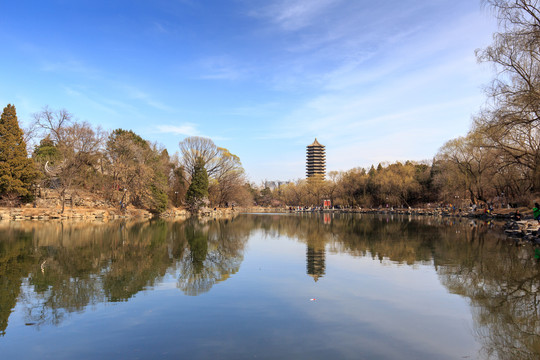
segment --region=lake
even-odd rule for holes
[[[372,215],[322,214],[242,214],[230,219],[93,223],[85,222],[0,222],[0,358],[7,359],[534,359],[540,359],[540,267],[531,246],[519,246],[492,229],[489,223],[461,219]]]

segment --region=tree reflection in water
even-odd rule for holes
[[[192,219],[185,224],[185,233],[190,249],[180,262],[179,270],[178,287],[187,295],[195,296],[209,291],[213,285],[227,279],[231,274],[235,274],[239,270],[243,257],[243,251],[248,238],[249,229],[240,230],[245,222],[236,222],[241,228],[236,227],[228,220],[223,222],[213,221],[204,224]]]
[[[490,230],[486,224],[452,219],[374,216],[325,215],[326,217],[315,215],[267,216],[241,216],[227,220],[171,222],[161,221],[99,224],[73,223],[69,225],[34,223],[7,223],[0,230],[0,333],[5,334],[10,314],[18,301],[26,310],[26,321],[35,325],[58,324],[72,312],[82,311],[89,305],[110,301],[126,301],[140,291],[156,285],[168,274],[176,276],[178,288],[187,295],[196,295],[210,291],[213,286],[239,271],[247,241],[253,231],[261,231],[271,237],[281,235],[306,244],[306,273],[319,281],[333,272],[326,265],[326,253],[346,253],[356,257],[371,257],[384,265],[397,263],[410,265],[421,264],[434,266],[442,284],[451,292],[469,298],[472,309],[476,336],[484,345],[485,356],[503,359],[536,359],[540,357],[540,320],[539,307],[540,265],[534,260],[532,247],[516,247]]]
[[[230,272],[237,271],[242,260],[243,249],[249,230],[241,229],[245,224],[224,220],[202,225],[192,222],[169,222],[159,220],[139,223],[54,223],[6,223],[0,231],[0,316],[0,335],[5,334],[9,317],[17,302],[25,309],[27,323],[40,327],[44,325],[58,325],[70,313],[83,311],[87,306],[105,302],[126,301],[139,292],[155,285],[168,273],[174,274],[178,268],[181,272],[179,284],[182,290],[193,295],[209,290],[215,282],[225,280]],[[198,239],[187,235],[197,229]],[[187,281],[183,284],[183,279],[195,279],[199,281]]]
[[[534,251],[532,246],[516,247],[497,232],[490,231],[488,223],[451,219],[374,216],[334,216],[330,224],[324,224],[322,216],[304,216],[302,221],[294,217],[280,217],[272,220],[262,217],[256,219],[264,224],[257,225],[270,233],[276,233],[298,239],[308,245],[307,262],[308,274],[312,276],[313,260],[310,255],[316,243],[321,250],[324,243],[331,253],[348,253],[354,256],[369,256],[383,263],[416,264],[433,264],[443,285],[451,292],[470,299],[477,338],[482,345],[485,358],[510,359],[540,359],[540,263],[533,257]]]

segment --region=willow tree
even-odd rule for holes
[[[484,147],[485,139],[482,138],[481,134],[475,132],[471,132],[465,137],[461,137],[448,141],[439,151],[435,159],[435,163],[440,172],[437,177],[437,181],[441,186],[441,192],[453,197],[457,194],[462,194],[466,193],[469,200],[473,203],[480,201],[487,201],[497,195],[496,182],[497,173],[501,167],[499,154],[496,150]]]
[[[490,145],[502,151],[505,156],[513,162],[527,168],[534,185],[533,190],[540,191],[540,120],[540,8],[537,0],[485,0],[484,2],[494,10],[501,30],[495,34],[493,44],[477,52],[478,61],[492,63],[496,71],[496,76],[487,90],[491,101],[476,122],[477,127],[491,140]]]
[[[251,197],[245,186],[246,182],[245,172],[241,164],[239,157],[233,154],[228,150],[224,148],[218,148],[219,152],[219,162],[221,165],[211,178],[209,182],[209,198],[214,205],[223,206],[229,203],[234,203],[242,205],[249,205]]]
[[[244,205],[250,203],[250,195],[245,186],[246,182],[245,173],[240,161],[239,157],[233,154],[225,148],[219,147],[209,138],[199,137],[188,137],[179,143],[180,150],[182,157],[182,166],[184,170],[186,182],[191,182],[195,174],[196,170],[202,166],[205,170],[210,182],[209,199],[214,205],[221,206],[227,203],[236,202]]]
[[[188,137],[179,143],[184,168],[188,176],[193,176],[196,168],[201,163],[205,168],[208,175],[210,176],[219,171],[222,166],[219,160],[220,150],[211,139],[202,137],[192,136],[194,137]]]
[[[12,199],[21,196],[27,196],[31,195],[31,187],[34,181],[39,176],[32,159],[28,159],[26,145],[23,138],[23,133],[19,126],[15,107],[9,103],[4,109],[0,118],[0,196]]]

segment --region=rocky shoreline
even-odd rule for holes
[[[73,208],[65,209],[63,213],[60,208],[32,208],[22,207],[20,208],[0,208],[0,221],[39,221],[62,220],[77,220],[100,221],[105,221],[117,219],[149,219],[155,216],[151,213],[141,209],[129,209],[123,210],[112,208]],[[178,211],[170,212],[169,216],[176,216],[180,217],[185,215],[185,211],[179,209]]]
[[[0,208],[0,221],[49,221],[53,220],[58,221],[105,221],[121,219],[149,219],[154,218],[177,219],[185,219],[192,215],[185,208],[176,208],[170,209],[158,215],[152,213],[146,210],[128,207],[127,209],[122,209],[107,207],[79,207],[67,208],[62,212],[61,208],[57,207],[51,208],[35,208],[31,206],[26,207]],[[211,209],[207,208],[200,211],[198,215],[202,217],[216,217],[227,216],[231,214],[238,213],[240,209],[235,210],[230,208],[220,209]]]
[[[115,219],[148,218],[158,217],[165,218],[190,217],[190,213],[185,208],[172,208],[161,214],[157,215],[143,209],[129,207],[123,210],[111,207],[68,207],[62,212],[60,207],[34,207],[29,205],[21,207],[0,208],[0,220],[5,221],[38,220],[65,220],[76,219],[92,220]],[[512,220],[516,209],[503,209],[489,214],[479,210],[475,211],[454,211],[438,208],[433,209],[423,208],[398,209],[378,208],[344,209],[313,209],[291,210],[286,208],[249,207],[245,208],[206,208],[199,211],[199,216],[208,217],[237,213],[316,212],[374,214],[409,215],[471,218],[485,220]],[[532,220],[532,216],[526,209],[521,212],[524,220]]]
[[[506,235],[516,240],[516,242],[529,242],[535,245],[540,245],[540,235],[539,231],[540,227],[540,223],[535,220],[524,220],[522,221],[511,221],[504,225],[504,230]]]

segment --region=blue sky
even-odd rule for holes
[[[79,119],[110,130],[118,128],[131,129],[146,139],[161,143],[172,153],[178,151],[178,142],[187,136],[205,136],[239,156],[251,181],[296,179],[305,177],[305,147],[317,138],[327,149],[327,170],[345,170],[386,161],[431,159],[446,140],[466,134],[473,114],[479,110],[485,100],[483,89],[493,75],[490,65],[477,63],[473,50],[489,45],[497,24],[488,9],[482,8],[479,0],[390,0],[379,2],[359,0],[293,0],[283,1],[241,0],[186,0],[122,1],[81,0],[11,1],[0,0],[0,105],[14,104],[23,124],[46,105],[54,109],[65,108]]]

